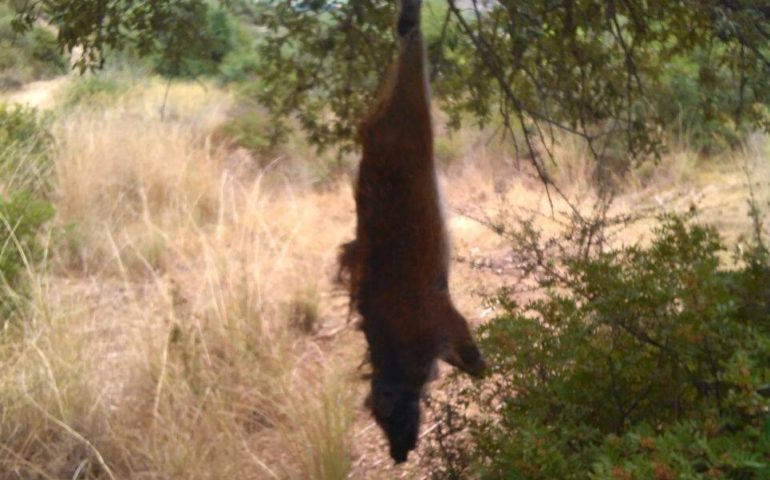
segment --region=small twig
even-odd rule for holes
[[[350,322],[347,323],[336,328],[328,332],[324,333],[320,333],[314,336],[313,339],[318,340],[328,340],[334,338],[336,335],[345,330],[350,326]]]
[[[161,122],[164,122],[165,118],[165,112],[170,89],[171,85],[171,78],[169,78],[167,82],[166,87],[164,94],[163,101],[161,106],[160,117]]]

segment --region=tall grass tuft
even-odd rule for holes
[[[291,303],[297,299],[297,285],[307,285],[302,296],[316,303],[330,283],[317,273],[331,266],[337,233],[314,236],[308,215],[319,215],[324,195],[298,196],[280,180],[267,182],[263,172],[245,175],[225,152],[211,146],[209,135],[228,102],[227,96],[195,85],[175,84],[168,94],[164,119],[158,114],[166,93],[164,84],[152,83],[146,87],[129,90],[105,106],[73,105],[62,111],[53,126],[55,145],[51,199],[57,212],[42,264],[26,263],[22,274],[29,279],[29,295],[14,294],[20,304],[20,320],[0,329],[0,463],[0,478],[345,478],[351,467],[349,451],[353,409],[344,371],[325,359],[325,350],[309,332],[300,333],[292,326]],[[321,322],[327,311],[316,305],[314,322]],[[308,284],[309,272],[318,279]]]

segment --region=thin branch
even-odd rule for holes
[[[453,15],[455,16],[465,32],[479,52],[484,62],[489,70],[496,78],[500,87],[517,109],[535,119],[549,123],[566,132],[585,138],[592,137],[586,132],[577,130],[543,114],[526,108],[521,101],[512,91],[506,82],[502,70],[490,60],[491,54],[491,48],[483,43],[473,32],[472,28],[463,17],[456,5],[454,0],[447,0]]]
[[[542,165],[538,161],[538,156],[530,135],[527,131],[525,113],[535,120],[539,120],[554,124],[558,128],[586,139],[590,141],[590,137],[585,131],[581,132],[560,123],[539,113],[530,110],[524,107],[521,101],[512,91],[505,79],[504,73],[497,63],[492,58],[491,49],[483,37],[475,35],[472,28],[463,17],[454,0],[448,0],[450,9],[468,36],[476,47],[483,61],[491,73],[496,77],[499,86],[509,101],[513,104],[518,123],[523,132],[528,151],[531,157],[531,162],[535,169],[538,176],[545,186],[550,207],[553,213],[554,207],[550,189],[552,188],[569,207],[580,220],[584,219],[578,210],[563,192],[548,176]]]

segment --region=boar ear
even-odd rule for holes
[[[471,336],[469,327],[465,318],[450,303],[441,309],[441,323],[444,328],[445,339],[445,343],[440,357],[446,362],[473,376],[478,377],[482,375],[485,369],[485,364],[478,349]]]
[[[475,377],[481,377],[484,373],[486,367],[479,351],[475,344],[471,343],[455,344],[449,344],[441,357],[446,362]]]

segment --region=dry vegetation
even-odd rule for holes
[[[378,431],[362,407],[364,385],[358,367],[364,351],[362,338],[347,321],[345,299],[331,286],[337,245],[352,235],[354,217],[349,182],[344,179],[316,188],[308,178],[274,163],[260,170],[248,155],[211,144],[210,135],[225,114],[231,100],[224,92],[196,84],[175,84],[170,91],[163,122],[159,116],[165,85],[147,81],[119,96],[59,111],[54,126],[56,145],[53,201],[57,214],[49,233],[47,256],[42,266],[28,266],[29,303],[0,336],[0,478],[174,478],[420,478],[419,466],[392,468]],[[478,293],[505,281],[508,253],[498,237],[458,212],[487,213],[503,207],[550,222],[548,201],[539,185],[505,160],[503,150],[463,131],[438,152],[447,156],[454,147],[463,152],[444,177],[457,258],[452,287],[462,310],[479,322],[485,314]],[[694,171],[695,156],[683,150],[668,157],[658,169],[637,174],[628,192],[619,197],[616,209],[628,209],[646,205],[678,210],[699,204],[703,218],[736,235],[748,230],[746,177],[740,167],[751,164],[763,204],[767,206],[766,169],[755,166],[768,155],[765,139],[755,138],[737,158]],[[577,148],[566,146],[562,179],[579,203],[589,204],[592,197],[586,178],[590,173]],[[620,238],[632,239],[644,232],[642,224]],[[294,159],[294,163],[312,165],[313,158]]]

